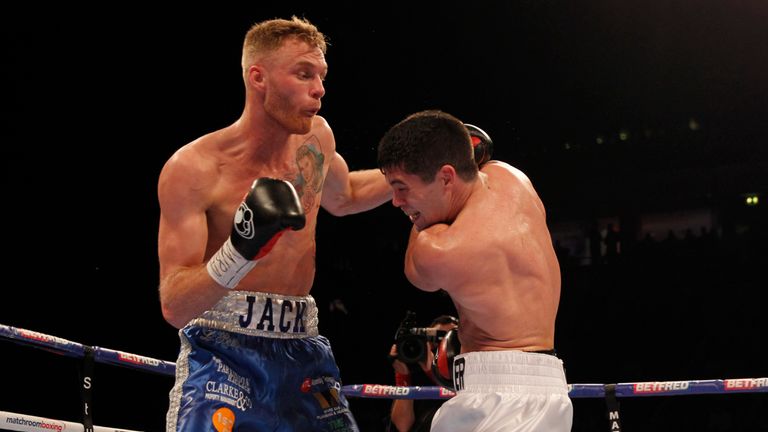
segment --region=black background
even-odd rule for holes
[[[74,341],[174,361],[179,347],[176,331],[162,320],[157,293],[157,177],[164,162],[177,148],[203,134],[230,124],[241,114],[244,95],[239,66],[242,37],[253,22],[275,17],[306,16],[329,37],[327,92],[321,113],[333,126],[339,150],[352,169],[375,167],[375,144],[387,128],[413,111],[437,107],[488,131],[495,141],[495,156],[525,170],[540,193],[552,224],[614,216],[630,222],[646,212],[707,208],[717,212],[723,233],[740,233],[739,241],[718,243],[715,252],[673,252],[600,266],[563,265],[563,290],[556,345],[565,362],[570,383],[585,383],[754,377],[767,376],[765,341],[766,192],[768,188],[768,6],[760,0],[612,2],[601,1],[432,2],[338,5],[310,3],[187,6],[164,10],[128,3],[84,11],[75,7],[19,10],[3,14],[2,137],[4,279],[0,323],[54,335]],[[386,356],[396,327],[406,309],[416,310],[425,325],[432,316],[453,310],[448,298],[415,290],[402,275],[402,260],[409,224],[398,210],[388,204],[364,214],[335,218],[321,211],[318,233],[318,273],[313,293],[321,308],[321,331],[331,338],[345,383],[392,383]],[[0,341],[3,375],[10,379],[0,395],[0,410],[78,421],[77,361]],[[623,399],[622,412],[626,430],[768,430],[764,394]],[[98,364],[94,393],[96,424],[134,429],[161,430],[172,379]],[[575,400],[574,430],[606,430],[601,400]],[[389,402],[354,398],[351,403],[363,430],[379,430]],[[742,206],[744,193],[761,193],[762,204],[752,209]],[[346,315],[328,306],[338,298],[346,307]],[[620,130],[630,133],[627,142],[617,138]]]

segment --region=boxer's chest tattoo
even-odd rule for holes
[[[311,136],[297,149],[295,159],[297,172],[292,182],[301,200],[305,213],[307,213],[314,208],[320,205],[318,198],[322,188],[324,180],[323,169],[325,160],[325,156],[322,152],[319,141],[316,136]]]

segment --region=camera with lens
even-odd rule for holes
[[[397,354],[397,359],[405,363],[416,363],[420,361],[424,361],[427,357],[427,342],[437,342],[444,337],[447,332],[428,328],[421,328],[416,326],[416,314],[411,311],[406,311],[406,316],[401,322],[397,330],[395,337],[395,342]]]

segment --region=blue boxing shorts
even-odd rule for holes
[[[180,331],[181,349],[176,365],[176,382],[170,393],[170,402],[166,420],[166,431],[201,432],[205,431],[226,432],[236,431],[265,432],[317,431],[332,432],[359,431],[342,392],[340,374],[328,340],[318,334],[318,312],[312,296],[292,296],[244,291],[231,291],[211,309],[189,323]]]

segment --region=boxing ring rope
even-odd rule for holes
[[[46,334],[0,324],[0,337],[25,345],[30,345],[51,352],[69,357],[84,358],[87,348],[82,344]],[[175,363],[99,347],[92,347],[95,361],[101,363],[127,367],[171,376],[175,376]]]
[[[0,430],[4,430],[25,431],[50,431],[83,432],[85,429],[83,424],[51,419],[23,414],[0,411]],[[94,426],[93,432],[140,432],[131,430],[114,428],[110,427]]]
[[[632,397],[751,393],[768,393],[768,377],[752,378],[637,382],[611,384],[569,384],[569,398],[605,398],[609,401],[615,397],[627,398]],[[93,359],[97,362],[171,376],[175,376],[175,363],[134,354],[100,347],[91,347],[72,341],[42,333],[0,324],[0,337],[24,345],[31,346],[69,357],[85,358],[88,353],[92,353]],[[349,397],[399,399],[448,399],[454,396],[454,392],[439,386],[423,386],[405,387],[375,384],[354,384],[342,386],[342,393]],[[23,415],[0,411],[0,428],[14,425],[6,422],[9,417]],[[94,431],[133,432],[115,428],[101,428],[96,426]],[[83,430],[77,428],[78,424],[74,423],[65,430]],[[37,421],[55,422],[56,420],[37,418]],[[42,430],[27,428],[11,430],[27,431]]]

